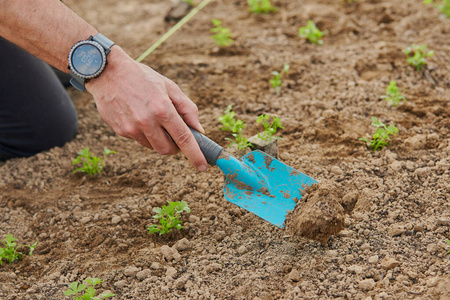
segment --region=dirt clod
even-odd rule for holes
[[[340,195],[337,191],[337,186],[331,181],[325,181],[313,185],[305,190],[305,195],[300,199],[292,213],[288,214],[286,220],[286,230],[292,234],[316,240],[325,245],[329,237],[338,233],[344,228],[344,211],[342,207],[339,203]]]

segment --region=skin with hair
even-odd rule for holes
[[[142,145],[163,155],[175,154],[180,150],[184,153],[195,168],[201,171],[206,170],[207,162],[187,125],[203,133],[205,133],[199,121],[197,107],[180,89],[177,84],[145,65],[134,61],[120,46],[114,45],[108,57],[108,64],[100,76],[90,80],[85,87],[93,96],[100,116],[118,135],[135,140]],[[71,48],[75,43],[99,32],[58,0],[19,0],[15,1],[0,0],[0,35],[67,74],[67,58]]]

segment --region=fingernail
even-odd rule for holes
[[[199,171],[202,172],[206,171],[207,170],[207,166],[205,165],[200,165],[198,168]]]
[[[201,132],[204,133],[205,133],[205,131],[202,125],[200,123],[199,125],[201,129]]]

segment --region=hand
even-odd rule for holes
[[[205,171],[207,163],[194,137],[186,124],[203,133],[204,131],[198,120],[198,108],[180,89],[175,83],[147,66],[136,62],[132,59],[118,46],[113,46],[108,57],[108,64],[102,74],[98,77],[89,81],[85,86],[94,97],[99,112],[102,118],[118,135],[135,140],[145,147],[152,149],[163,155],[175,154],[180,150],[184,153],[192,164],[200,171]]]

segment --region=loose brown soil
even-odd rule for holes
[[[342,190],[333,182],[325,182],[314,184],[311,187],[307,188],[292,213],[288,214],[286,220],[286,230],[291,234],[316,240],[320,242],[325,246],[330,236],[337,234],[344,228],[344,209],[340,203],[342,198]]]
[[[439,17],[437,10],[416,0],[361,0],[348,6],[337,0],[272,0],[281,9],[276,14],[256,15],[248,14],[246,0],[226,1],[215,0],[147,59],[145,63],[177,82],[198,106],[202,123],[211,138],[226,146],[227,134],[219,130],[218,116],[232,103],[239,118],[246,120],[248,137],[258,133],[257,114],[268,113],[280,116],[285,127],[279,145],[280,159],[300,171],[330,185],[344,213],[344,230],[326,240],[325,245],[313,240],[294,236],[227,202],[222,195],[223,176],[217,168],[211,168],[205,173],[197,173],[182,155],[163,157],[115,134],[100,118],[90,95],[68,89],[79,112],[79,134],[67,145],[27,158],[10,160],[0,166],[0,238],[10,233],[26,244],[39,241],[35,253],[22,261],[0,267],[0,299],[69,299],[62,294],[69,282],[95,276],[104,280],[99,289],[117,293],[117,299],[450,299],[450,261],[446,241],[450,236],[450,157],[449,128],[450,20]],[[108,1],[66,0],[66,4],[136,58],[172,26],[164,20],[171,1],[144,0]],[[152,222],[152,208],[176,200],[187,200],[193,212],[185,218],[185,229],[167,236],[148,235],[145,229]],[[84,146],[99,154],[105,146],[118,152],[109,157],[103,174],[92,178],[72,173],[71,161]],[[387,149],[373,153],[357,138],[373,133],[370,116],[375,116],[387,124],[394,122],[400,130]],[[417,72],[407,64],[402,49],[413,44],[425,44],[436,53],[428,62],[427,72]],[[231,48],[217,49],[209,36],[212,17],[220,19],[234,33],[235,43]],[[313,19],[319,28],[329,30],[322,47],[306,43],[297,36],[296,30]],[[380,98],[390,80],[396,80],[408,101],[398,107],[390,107]],[[278,97],[268,84],[272,70],[281,70],[284,63],[290,63],[290,72]]]

